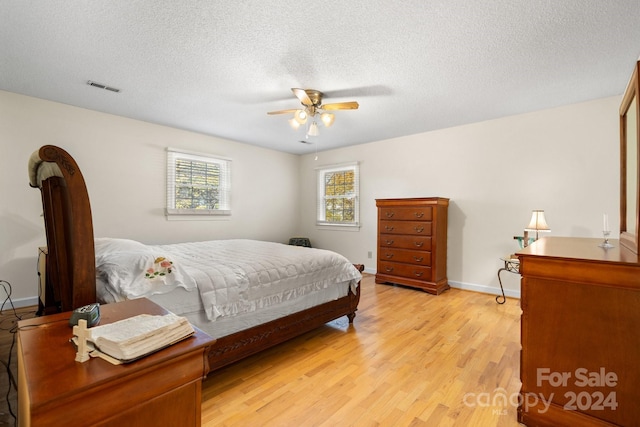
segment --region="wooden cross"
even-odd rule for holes
[[[90,359],[89,352],[90,352],[87,345],[87,339],[90,335],[90,334],[87,328],[87,321],[84,319],[78,319],[78,325],[73,326],[73,333],[77,338],[77,351],[75,361],[81,362],[85,362]]]

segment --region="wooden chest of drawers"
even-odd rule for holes
[[[520,259],[521,287],[521,335],[520,378],[522,382],[517,421],[528,426],[592,426],[638,426],[640,418],[640,366],[640,268],[640,257],[618,244],[619,240],[610,240],[614,247],[605,250],[598,246],[603,238],[545,237],[517,253]]]
[[[376,199],[378,211],[378,235],[376,283],[392,283],[419,288],[430,293],[439,294],[449,288],[446,270],[447,244],[447,215],[449,198],[409,198],[405,199]]]

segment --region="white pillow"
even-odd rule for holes
[[[140,242],[134,240],[117,238],[96,238],[94,239],[96,255],[100,254],[102,255],[114,252],[132,252],[148,250],[147,246]]]
[[[184,272],[180,266],[174,264],[170,257],[163,254],[155,254],[151,248],[137,241],[125,239],[99,238],[95,240],[96,264],[96,272],[99,279],[97,283],[101,283],[109,289],[101,290],[101,294],[107,293],[114,296],[116,300],[129,299],[167,293],[178,287],[190,290],[196,287],[195,282]]]

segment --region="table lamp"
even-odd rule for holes
[[[538,240],[539,236],[539,232],[550,232],[550,229],[545,219],[544,210],[533,210],[531,219],[528,225],[525,229],[525,242],[527,239],[529,231],[536,231],[535,240]]]

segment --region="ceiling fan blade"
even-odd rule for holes
[[[303,105],[307,106],[311,106],[314,104],[313,103],[306,91],[303,89],[297,88],[293,88],[291,89],[295,96],[300,100]]]
[[[285,110],[282,110],[267,112],[268,115],[284,114],[293,113],[294,113],[299,110],[297,109],[289,109]]]
[[[357,102],[353,101],[351,102],[345,102],[326,104],[322,105],[320,108],[324,110],[351,110],[358,109],[359,105]]]

